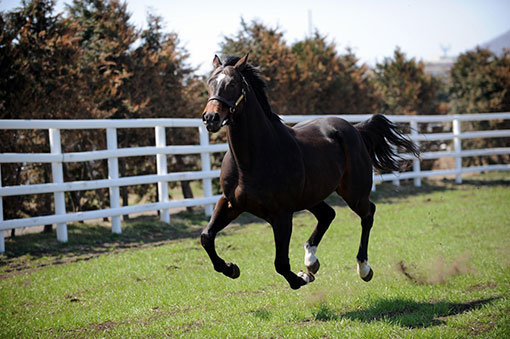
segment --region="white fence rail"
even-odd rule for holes
[[[214,205],[220,196],[212,194],[212,179],[219,177],[219,170],[211,170],[210,153],[225,152],[228,148],[227,144],[209,145],[209,136],[200,119],[131,119],[127,120],[0,120],[0,130],[12,130],[41,129],[49,131],[50,153],[0,153],[0,164],[5,163],[50,163],[52,171],[52,183],[2,187],[0,166],[0,253],[5,252],[4,239],[4,231],[17,228],[51,224],[57,224],[57,239],[62,242],[67,242],[67,223],[72,222],[100,218],[111,217],[113,233],[121,233],[121,215],[159,210],[162,222],[170,222],[170,208],[205,205],[205,215],[211,215]],[[500,164],[462,168],[462,157],[510,154],[510,147],[470,150],[462,150],[461,140],[475,138],[510,138],[510,130],[471,131],[461,132],[461,121],[497,120],[510,119],[510,113],[483,113],[475,114],[436,116],[387,116],[394,122],[410,124],[411,130],[410,136],[415,142],[441,140],[453,140],[453,151],[423,152],[421,159],[432,159],[451,157],[455,159],[455,167],[451,169],[422,171],[419,160],[407,154],[402,154],[404,158],[413,160],[413,170],[409,172],[375,175],[374,181],[391,181],[398,186],[400,179],[413,178],[415,186],[420,186],[422,177],[456,175],[456,183],[462,183],[462,173],[498,170],[510,170],[510,164]],[[3,218],[3,197],[32,194],[53,193],[55,210],[53,215],[7,220]],[[60,134],[61,129],[99,129],[106,130],[107,150],[84,152],[62,153]],[[65,203],[65,192],[97,189],[108,188],[110,196],[110,208],[91,211],[67,213]],[[108,159],[108,179],[64,182],[62,163],[90,161]],[[158,202],[146,204],[120,207],[120,186],[158,183]],[[156,156],[157,174],[126,177],[119,177],[118,158],[132,156]],[[126,128],[155,128],[155,146],[147,147],[117,148],[117,130]],[[202,180],[205,197],[170,201],[168,195],[168,182],[183,180]],[[201,154],[202,171],[167,173],[167,156],[176,154]],[[199,129],[200,145],[166,145],[166,128],[190,127]],[[452,132],[418,134],[419,123],[452,123]],[[320,116],[282,116],[285,123],[295,123]],[[368,119],[371,115],[339,115],[350,122],[358,122]]]

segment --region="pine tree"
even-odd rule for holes
[[[268,95],[274,111],[280,114],[327,114],[350,113],[365,113],[373,111],[375,107],[376,99],[372,85],[369,78],[369,68],[365,65],[358,66],[358,60],[349,48],[344,55],[337,53],[335,42],[328,42],[326,37],[317,32],[312,36],[288,46],[280,29],[268,27],[258,21],[253,21],[249,24],[241,19],[241,27],[238,33],[225,39],[220,45],[222,54],[240,55],[250,52],[250,62],[259,67],[268,84]]]
[[[438,106],[437,93],[440,85],[439,80],[424,73],[424,66],[422,62],[418,62],[413,58],[407,59],[405,54],[398,47],[394,52],[393,58],[385,58],[383,62],[376,65],[374,79],[376,88],[381,100],[378,109],[378,113],[411,115],[422,114],[438,114]]]
[[[508,49],[499,57],[487,49],[476,48],[475,50],[469,51],[460,55],[451,70],[451,82],[450,86],[451,108],[452,112],[457,113],[503,112],[510,111],[510,50]]]

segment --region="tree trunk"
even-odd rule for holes
[[[44,209],[51,212],[52,210],[51,201],[53,201],[49,198],[46,198],[44,204]],[[53,228],[53,224],[47,224],[49,225],[44,225],[43,232],[43,233],[47,234],[48,233],[52,233]],[[46,183],[49,183],[50,181],[50,176],[48,170],[47,172],[47,168],[45,168],[43,169],[44,173],[44,178]]]
[[[129,204],[128,197],[129,199],[129,192],[127,187],[121,187],[120,190],[120,192],[122,200],[122,206],[128,206]],[[129,220],[129,216],[130,215],[126,214],[122,216],[124,221],[128,221]]]
[[[189,198],[193,198],[193,193],[191,189],[190,182],[191,181],[181,181],[181,189],[183,196],[185,199]],[[185,170],[185,165],[182,156],[176,156],[175,158],[176,162],[176,166],[178,170]],[[187,212],[191,212],[193,211],[193,207],[186,207]]]
[[[193,198],[193,193],[190,185],[190,181],[181,181],[181,188],[184,199]],[[186,209],[188,212],[192,212],[193,211],[193,207],[189,206],[190,207],[186,207]]]

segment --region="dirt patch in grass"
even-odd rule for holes
[[[117,326],[125,324],[124,322],[108,321],[103,322],[98,324],[91,324],[90,327],[94,332],[106,332],[116,327]]]
[[[404,275],[409,280],[416,284],[422,285],[429,284],[443,284],[451,277],[461,274],[472,272],[469,255],[462,255],[457,257],[449,264],[445,263],[444,257],[439,257],[432,261],[430,267],[426,272],[418,273],[415,267],[410,266],[401,261],[396,264],[397,271]]]
[[[53,333],[78,334],[82,335],[91,334],[95,335],[108,332],[119,326],[132,325],[136,325],[147,326],[162,318],[165,318],[181,312],[187,312],[192,308],[188,307],[181,309],[164,309],[158,306],[152,307],[149,312],[149,316],[143,319],[130,319],[123,321],[115,321],[109,320],[98,323],[90,323],[83,327],[64,330],[58,329],[49,329],[48,332]],[[184,332],[194,327],[201,326],[201,324],[194,323],[176,327],[181,328]]]
[[[484,283],[473,285],[467,288],[467,291],[470,292],[482,290],[487,289],[492,289],[497,287],[499,285],[495,282],[486,282],[488,283]]]
[[[137,321],[137,323],[143,324],[145,326],[149,325],[154,322],[163,317],[168,317],[174,315],[178,313],[184,313],[188,312],[191,308],[192,307],[186,307],[182,309],[164,309],[158,306],[156,306],[151,309],[151,314],[148,318]]]
[[[114,328],[123,325],[127,322],[106,321],[101,323],[96,323],[90,324],[86,327],[68,329],[50,328],[46,332],[54,334],[59,334],[63,337],[79,337],[86,336],[89,334],[94,333],[96,334],[108,332]]]
[[[470,334],[478,336],[486,333],[490,331],[494,328],[495,328],[497,324],[493,317],[490,317],[488,322],[475,321],[468,326],[468,330]]]
[[[235,296],[248,295],[252,295],[269,293],[271,293],[267,291],[270,291],[279,287],[279,285],[275,284],[271,284],[263,288],[256,290],[247,290],[229,291],[223,294],[227,297]]]

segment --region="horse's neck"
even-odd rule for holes
[[[263,162],[267,162],[268,155],[278,153],[278,139],[282,137],[275,129],[275,122],[270,121],[265,115],[257,101],[254,95],[251,95],[246,103],[243,111],[238,114],[233,124],[229,126],[227,133],[228,143],[237,165],[242,170],[259,170],[259,167],[264,166]]]

